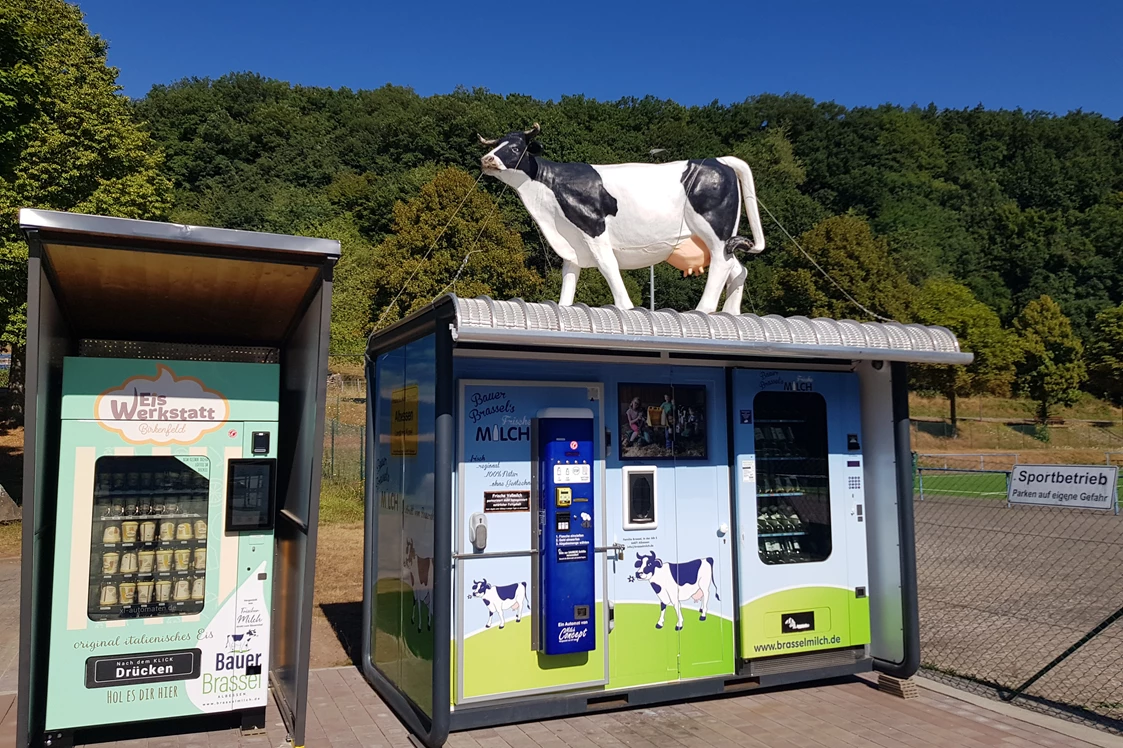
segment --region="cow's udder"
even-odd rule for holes
[[[703,242],[696,236],[692,236],[678,245],[665,261],[682,272],[684,277],[696,274],[702,275],[710,263],[710,252]]]

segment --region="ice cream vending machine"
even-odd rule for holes
[[[271,364],[68,357],[64,362],[57,511],[45,728],[48,744],[65,745],[74,729],[210,713],[244,711],[247,717],[259,719],[267,700],[275,499],[279,366]]]

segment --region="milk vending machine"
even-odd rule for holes
[[[245,710],[250,722],[261,720],[267,699],[279,380],[278,365],[81,357],[64,360],[56,537],[45,728],[48,745],[66,744],[73,728]]]

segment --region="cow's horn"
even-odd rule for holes
[[[486,139],[481,135],[477,132],[477,137],[481,145],[492,147],[498,145],[499,141],[498,139]]]
[[[641,559],[643,558],[639,552],[636,552],[636,555],[637,559]]]
[[[525,136],[528,140],[535,138],[540,132],[541,130],[539,123],[535,122],[530,130],[523,131]]]

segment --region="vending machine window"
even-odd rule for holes
[[[88,616],[93,621],[197,614],[203,610],[206,590],[209,489],[209,461],[203,455],[180,458],[168,456],[105,456],[96,460],[94,472],[94,496],[90,548],[91,552]]]
[[[818,562],[829,558],[832,549],[831,532],[826,403],[821,394],[810,392],[784,392],[764,391],[754,397],[754,428],[757,475],[758,550],[761,560],[767,564],[784,564]]]
[[[640,467],[628,466],[623,469],[624,483],[624,521],[623,526],[625,530],[645,530],[657,528],[656,503],[656,485],[657,469],[653,467]]]

